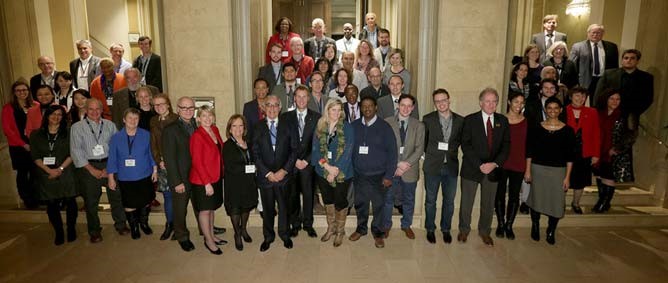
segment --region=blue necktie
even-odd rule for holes
[[[273,120],[271,121],[270,122],[270,126],[269,131],[270,129],[270,134],[272,146],[275,146],[276,144],[277,130],[275,125],[275,121]]]

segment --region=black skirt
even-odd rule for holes
[[[9,152],[12,164],[13,170],[28,170],[32,169],[34,165],[30,152],[25,150],[25,148],[21,146],[9,146]]]
[[[587,186],[591,186],[592,175],[591,158],[577,158],[573,163],[570,179],[570,187],[575,190],[580,190]]]
[[[125,208],[141,208],[146,206],[151,203],[155,196],[155,192],[152,181],[150,175],[149,177],[135,181],[118,181],[118,187],[120,188],[122,200],[122,203]]]
[[[215,210],[221,207],[223,202],[223,196],[222,179],[217,182],[210,184],[213,186],[214,194],[210,196],[206,196],[205,186],[193,184],[192,189],[192,203],[194,208],[198,211],[211,210]]]

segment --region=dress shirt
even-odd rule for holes
[[[99,124],[85,117],[84,119],[72,125],[71,131],[70,144],[71,157],[76,168],[81,168],[88,164],[88,160],[93,159],[103,159],[108,157],[109,149],[109,141],[116,132],[116,126],[111,120],[101,119]],[[102,146],[104,150],[103,154],[97,156],[93,155],[93,149],[98,144]]]
[[[481,111],[483,119],[483,127],[485,128],[486,136],[487,134],[487,121],[489,117],[493,128],[494,126],[494,113],[493,113],[490,115],[486,113],[483,111]]]
[[[597,44],[598,51],[599,55],[600,70],[599,74],[595,74],[594,71],[594,64],[593,60],[596,60],[593,58],[594,54],[594,42],[589,41],[590,45],[590,48],[592,56],[592,62],[591,66],[592,70],[592,76],[602,76],[604,71],[605,69],[606,71],[605,64],[605,50],[603,46],[603,41],[599,41]]]
[[[348,117],[348,121],[352,123],[353,121],[358,119],[360,118],[360,114],[359,103],[355,103],[357,104],[348,104],[349,109],[348,113],[350,114],[350,117]],[[353,111],[355,114],[355,119],[353,120],[352,118],[353,114],[352,116]]]
[[[447,117],[445,117],[439,113],[438,115],[443,137],[444,137],[442,142],[448,143],[449,142],[452,130],[452,116],[451,112]],[[444,155],[444,159],[443,163],[447,163],[447,155],[448,154]]]
[[[362,121],[362,124],[367,127],[369,127],[373,125],[376,121],[378,117],[379,116],[375,115],[374,116],[371,120],[367,122],[366,119]]]
[[[75,78],[77,81],[78,88],[89,90],[88,77],[88,73],[91,67],[95,68],[95,66],[90,66],[90,61],[92,57],[92,55],[85,59],[85,60],[80,58],[79,61],[79,66],[77,72],[77,77]]]

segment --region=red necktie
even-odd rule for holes
[[[487,138],[488,150],[490,155],[491,155],[493,139],[493,129],[491,120],[491,116],[489,117],[488,118],[486,124]]]

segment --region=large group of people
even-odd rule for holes
[[[439,87],[430,96],[436,109],[420,118],[417,97],[411,94],[411,75],[404,65],[404,51],[389,46],[390,31],[376,25],[376,14],[368,13],[358,40],[352,36],[352,24],[343,24],[345,36],[337,42],[327,36],[323,19],[312,20],[313,37],[305,40],[293,32],[291,19],[281,17],[266,47],[266,61],[253,84],[254,97],[219,130],[214,109],[208,106],[196,107],[192,97],[179,96],[173,112],[170,96],[161,92],[160,57],[151,52],[151,38],[139,37],[141,55],[131,64],[122,60],[123,46],[115,43],[110,49],[113,58],[99,58],[91,54],[91,43],[85,39],[76,42],[80,57],[70,62],[70,72],[56,71],[49,56],[38,57],[40,72],[28,83],[20,80],[12,85],[12,99],[2,110],[2,125],[7,139],[19,193],[26,207],[33,208],[44,202],[55,233],[55,245],[76,240],[77,195],[83,198],[91,243],[103,241],[97,205],[105,187],[116,232],[136,239],[153,233],[148,220],[156,190],[164,195],[166,226],[159,240],[175,239],[185,252],[194,249],[186,223],[188,202],[192,204],[205,248],[215,255],[223,254],[218,246],[228,243],[217,235],[225,230],[214,226],[215,211],[223,205],[233,227],[235,249],[253,241],[246,228],[252,209],[261,210],[263,240],[259,251],[267,251],[275,240],[274,220],[278,215],[278,235],[285,248],[291,249],[300,230],[315,238],[313,211],[322,196],[328,228],[319,240],[342,246],[347,217],[354,206],[357,222],[349,241],[357,241],[369,232],[369,213],[374,214],[370,226],[376,248],[383,248],[391,230],[394,208],[402,214],[399,226],[407,238],[414,239],[413,218],[421,164],[424,175],[426,240],[436,244],[436,212],[439,187],[442,195],[440,226],[444,243],[452,243],[451,225],[458,179],[461,183],[457,242],[467,242],[474,202],[480,187],[480,210],[477,231],[483,243],[491,246],[494,213],[497,219],[496,238],[515,239],[513,224],[518,210],[532,214],[531,239],[540,241],[540,214],[548,216],[546,242],[556,244],[555,230],[565,211],[566,190],[574,189],[572,208],[575,213],[584,213],[579,204],[583,189],[596,177],[599,199],[592,212],[608,212],[616,183],[633,181],[632,150],[640,115],[652,104],[652,76],[636,68],[642,53],[634,48],[622,52],[622,68],[617,68],[617,45],[603,40],[603,25],[590,25],[587,40],[574,45],[569,56],[565,34],[556,32],[557,17],[551,14],[544,19],[544,33],[534,35],[522,58],[512,69],[506,114],[496,113],[502,95],[492,87],[479,92],[479,111],[464,116],[454,112],[449,91]],[[60,213],[62,206],[67,210],[67,238]]]

